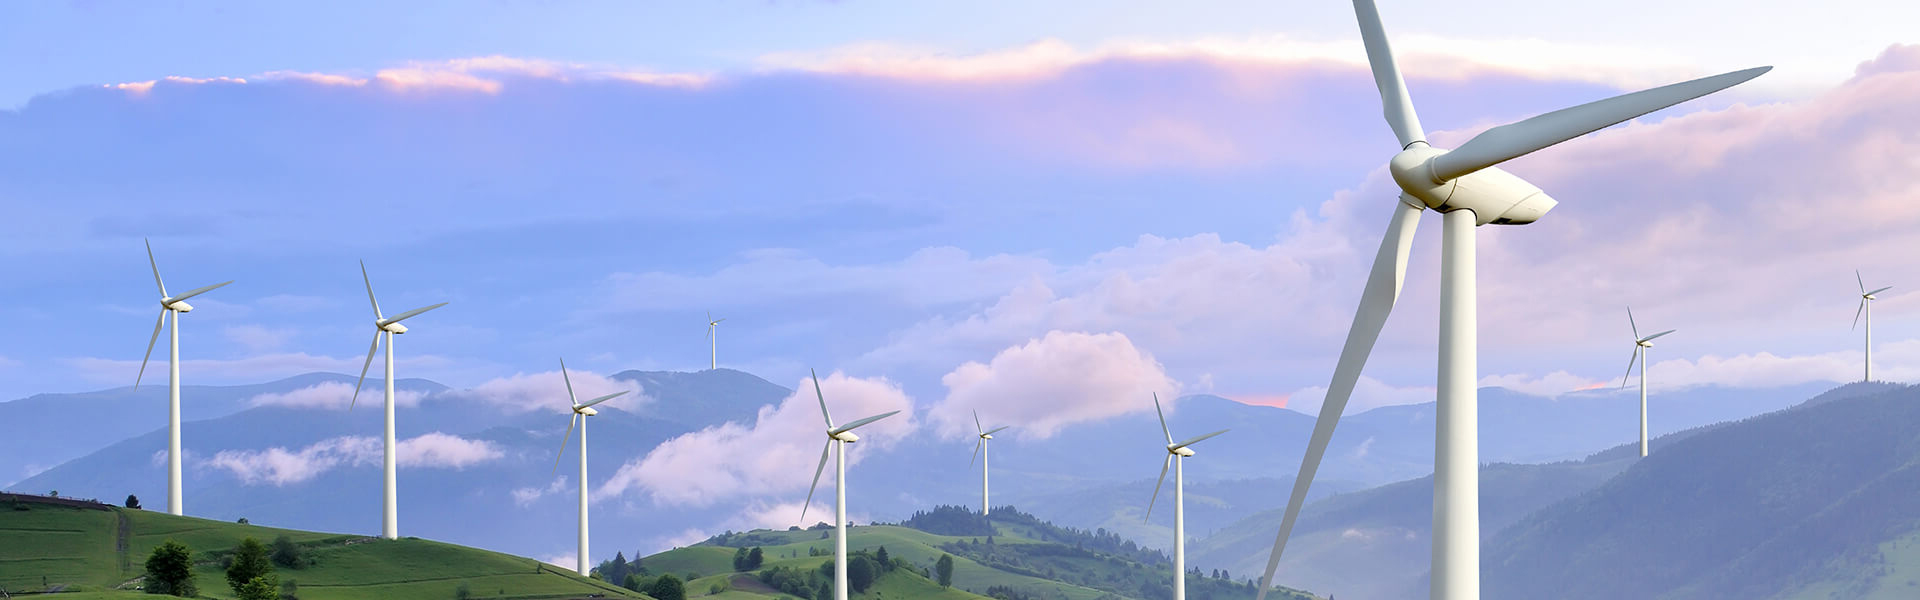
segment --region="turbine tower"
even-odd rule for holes
[[[170,328],[169,387],[168,489],[168,512],[176,516],[183,515],[181,428],[180,421],[179,344],[178,316],[194,308],[183,300],[232,283],[230,281],[194,289],[177,296],[169,295],[164,286],[148,240],[146,244],[151,266],[161,295],[159,315],[134,386],[137,390],[161,328],[172,314],[172,323]]]
[[[834,426],[820,390],[817,374],[810,371],[826,424],[827,441],[822,453],[801,517],[802,524],[831,449],[836,465],[836,526],[834,563],[835,567],[833,588],[835,600],[848,600],[848,587],[846,537],[846,512],[845,445],[857,442],[859,438],[852,430],[893,415],[900,411],[893,411],[861,419],[840,427]]]
[[[1624,389],[1626,378],[1632,374],[1635,360],[1639,362],[1641,375],[1640,380],[1640,454],[1643,458],[1648,455],[1648,447],[1646,358],[1647,350],[1652,347],[1652,340],[1674,332],[1675,330],[1669,330],[1643,337],[1639,335],[1629,306],[1628,313],[1635,342],[1635,347],[1621,385]]]
[[[1167,443],[1165,447],[1168,453],[1147,510],[1142,522],[1149,518],[1160,488],[1164,481],[1170,464],[1175,474],[1174,503],[1174,535],[1175,539],[1173,562],[1174,577],[1173,600],[1185,600],[1184,525],[1184,483],[1183,470],[1184,458],[1194,456],[1195,452],[1189,447],[1198,442],[1225,433],[1225,429],[1176,443],[1172,438],[1155,392],[1154,401]]]
[[[990,514],[990,503],[988,491],[987,441],[993,439],[992,435],[1011,426],[1002,426],[989,431],[982,427],[976,411],[973,412],[979,439],[976,445],[976,450],[974,454],[974,459],[970,459],[970,465],[977,459],[982,465],[982,513],[985,517]]]
[[[570,382],[563,359],[560,360],[571,406],[570,424],[560,450],[556,457],[555,473],[575,425],[577,422],[581,435],[579,455],[579,529],[578,533],[577,570],[583,576],[590,575],[589,555],[587,462],[586,455],[586,418],[598,414],[592,406],[620,396],[628,392],[623,391],[601,396],[583,403],[578,401]]]
[[[1861,293],[1861,300],[1857,309],[1854,324],[1855,329],[1859,327],[1863,311],[1866,318],[1865,341],[1865,371],[1863,381],[1872,381],[1871,370],[1872,366],[1871,357],[1871,302],[1876,299],[1876,295],[1893,287],[1889,286],[1870,291],[1865,291],[1864,282],[1856,269],[1856,277]]]
[[[409,329],[399,323],[404,320],[447,304],[444,302],[403,312],[391,318],[383,317],[362,260],[363,277],[376,318],[376,333],[356,386],[350,409],[357,405],[357,396],[374,355],[380,346],[382,335],[386,337],[386,348],[384,370],[385,425],[384,430],[384,490],[383,537],[397,540],[397,448],[395,438],[395,409],[393,343],[393,336],[406,333]]]
[[[1771,67],[1752,68],[1641,91],[1552,112],[1487,130],[1450,152],[1428,144],[1372,0],[1353,0],[1355,11],[1387,121],[1399,140],[1388,170],[1401,190],[1309,442],[1258,593],[1263,600],[1310,485],[1359,374],[1400,291],[1417,219],[1426,208],[1443,213],[1433,539],[1430,597],[1439,600],[1479,598],[1479,554],[1476,361],[1477,339],[1475,227],[1490,224],[1525,224],[1538,220],[1557,202],[1530,183],[1494,165],[1678,103],[1709,94],[1757,77]]]
[[[717,324],[725,320],[724,318],[716,320],[712,319],[711,313],[708,311],[709,327],[707,333],[707,338],[709,339],[711,356],[710,369],[717,369]]]

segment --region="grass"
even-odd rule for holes
[[[302,600],[391,599],[449,599],[463,583],[475,598],[536,599],[582,598],[595,593],[611,598],[640,598],[644,596],[525,558],[415,538],[387,540],[362,536],[299,531],[206,520],[131,509],[92,510],[32,503],[26,512],[0,506],[0,587],[12,592],[43,590],[42,576],[48,586],[64,586],[63,600],[129,599],[145,595],[132,591],[153,548],[172,538],[194,550],[196,583],[203,597],[222,599],[233,597],[217,558],[250,536],[267,544],[283,533],[301,546],[313,564],[301,569],[275,569],[281,580],[295,579]],[[127,552],[116,550],[124,533]]]

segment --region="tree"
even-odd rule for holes
[[[873,582],[877,575],[877,571],[874,561],[866,555],[856,555],[849,558],[848,573],[849,584],[852,591],[856,593],[864,592]]]
[[[624,582],[628,574],[633,571],[633,564],[629,563],[622,552],[617,552],[615,558],[608,562],[603,563],[598,570],[602,579],[611,583],[620,584]]]
[[[145,563],[145,591],[154,594],[166,594],[185,597],[197,596],[197,589],[193,580],[191,551],[185,546],[170,539],[154,550]]]
[[[298,588],[297,583],[294,579],[290,578],[281,582],[279,600],[298,600],[297,593]]]
[[[653,586],[645,593],[659,600],[686,600],[686,593],[682,580],[671,574],[664,574],[654,581]]]
[[[951,586],[954,567],[953,557],[949,554],[943,554],[937,562],[935,567],[938,583],[944,588]]]
[[[272,566],[268,558],[268,549],[253,537],[246,537],[238,546],[226,571],[226,578],[234,592],[238,594],[256,578],[271,574]]]
[[[242,518],[237,519],[236,523],[245,525],[246,524],[250,524],[248,519],[244,517],[240,517]]]
[[[279,600],[277,577],[271,574],[256,576],[243,585],[236,589],[237,600]]]
[[[764,561],[764,555],[761,547],[755,546],[749,553],[747,563],[747,570],[755,570],[760,568]]]
[[[135,509],[141,509],[140,503],[136,495],[130,494],[126,499],[124,505],[126,508]]]
[[[282,534],[276,537],[272,545],[271,561],[277,566],[296,569],[303,566],[302,549],[286,535]]]
[[[456,588],[455,595],[456,600],[467,600],[472,597],[472,593],[469,584],[465,582],[463,582]]]
[[[884,546],[880,546],[876,554],[876,557],[879,563],[880,568],[884,571],[890,569],[891,565],[891,559],[887,551]]]
[[[748,561],[749,553],[748,549],[744,547],[736,548],[733,558],[733,567],[735,571],[742,571],[749,570]]]

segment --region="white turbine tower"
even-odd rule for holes
[[[1876,299],[1876,294],[1891,289],[1892,285],[1871,291],[1865,291],[1864,282],[1856,269],[1856,277],[1861,293],[1861,300],[1857,309],[1854,324],[1855,329],[1859,327],[1863,311],[1866,318],[1865,341],[1865,371],[1863,381],[1872,381],[1871,374],[1871,302]]]
[[[374,355],[380,346],[382,336],[386,336],[386,348],[384,370],[385,425],[384,430],[384,492],[383,537],[397,540],[397,449],[395,437],[395,409],[393,345],[393,336],[407,332],[401,321],[448,304],[444,302],[407,311],[390,318],[383,317],[362,260],[363,277],[376,318],[376,334],[365,361],[350,406],[350,411],[357,403],[357,396]]]
[[[992,435],[1011,426],[1002,426],[989,431],[982,427],[976,411],[974,411],[974,417],[979,438],[974,455],[974,459],[970,459],[970,466],[974,460],[978,460],[982,466],[982,516],[990,515],[990,503],[988,491],[988,471],[987,442],[993,439]]]
[[[1635,348],[1621,386],[1623,389],[1627,377],[1632,374],[1635,361],[1638,361],[1640,369],[1640,454],[1643,458],[1648,455],[1647,396],[1647,375],[1646,358],[1647,350],[1652,347],[1651,341],[1677,330],[1669,330],[1643,337],[1639,335],[1629,306],[1628,312],[1635,342]]]
[[[712,319],[710,311],[708,312],[709,326],[707,333],[707,337],[710,343],[710,369],[717,369],[717,325],[725,320],[724,318],[716,320]]]
[[[1557,203],[1534,185],[1494,165],[1666,107],[1730,87],[1766,72],[1770,67],[1748,69],[1632,93],[1552,112],[1487,130],[1450,152],[1428,145],[1372,0],[1354,0],[1354,7],[1387,121],[1398,138],[1399,151],[1389,162],[1389,172],[1401,191],[1330,384],[1263,576],[1258,598],[1264,599],[1301,505],[1359,374],[1400,291],[1415,225],[1422,211],[1429,208],[1443,213],[1435,481],[1431,597],[1440,600],[1479,598],[1479,554],[1476,366],[1477,338],[1474,228],[1487,224],[1527,224],[1543,216]]]
[[[1164,481],[1170,464],[1175,474],[1174,505],[1174,535],[1175,539],[1173,560],[1174,580],[1173,600],[1185,600],[1184,525],[1184,458],[1194,456],[1195,452],[1189,447],[1197,442],[1228,432],[1222,430],[1175,443],[1172,438],[1155,392],[1154,399],[1156,408],[1167,442],[1166,449],[1168,453],[1143,521],[1150,517],[1152,508],[1157,500],[1157,493]]]
[[[820,388],[816,373],[812,373],[813,382],[826,425],[827,440],[801,515],[802,522],[827,460],[829,452],[832,451],[836,466],[836,518],[835,555],[834,592],[835,600],[848,600],[848,589],[846,535],[846,478],[845,445],[857,442],[859,438],[852,430],[893,415],[900,411],[893,411],[860,419],[844,426],[834,427]]]
[[[162,326],[167,320],[170,312],[173,316],[170,329],[169,390],[168,492],[168,510],[171,515],[183,516],[182,460],[180,414],[179,352],[179,314],[192,311],[193,307],[183,300],[232,283],[230,281],[194,289],[178,296],[172,296],[167,293],[157,268],[149,241],[147,245],[150,261],[159,291],[162,296],[160,301],[161,309],[140,369],[137,375],[134,389],[137,390]]]
[[[583,403],[579,402],[571,386],[563,358],[561,364],[563,376],[568,391],[571,408],[570,424],[560,450],[556,457],[555,474],[576,422],[581,434],[579,454],[579,523],[577,561],[578,572],[583,576],[590,575],[589,556],[587,461],[586,456],[586,418],[598,414],[592,406],[620,396],[628,392],[623,391],[601,396]]]

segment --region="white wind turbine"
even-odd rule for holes
[[[171,515],[183,516],[182,460],[180,414],[179,352],[179,314],[192,311],[193,307],[183,300],[232,283],[230,281],[194,289],[178,296],[171,296],[167,292],[162,281],[148,240],[147,248],[156,283],[162,296],[160,301],[161,309],[140,369],[137,375],[134,389],[138,389],[139,384],[162,326],[171,312],[173,317],[170,329],[169,390],[168,494],[168,510]]]
[[[836,527],[834,563],[835,567],[833,590],[836,600],[848,600],[846,534],[846,512],[845,445],[857,442],[859,438],[851,430],[893,415],[900,411],[893,411],[861,419],[840,427],[834,426],[820,390],[817,373],[812,373],[813,382],[826,425],[827,440],[801,515],[802,522],[827,460],[829,451],[833,451],[836,467]]]
[[[979,439],[976,445],[976,450],[974,454],[974,459],[970,459],[970,466],[974,460],[978,460],[982,466],[982,478],[983,516],[990,515],[990,503],[988,491],[988,475],[987,442],[993,439],[992,435],[1011,426],[1002,426],[989,431],[982,427],[976,411],[973,412]]]
[[[1475,227],[1487,224],[1526,224],[1539,219],[1557,202],[1530,183],[1494,165],[1666,107],[1730,87],[1766,72],[1770,66],[1743,70],[1632,93],[1548,113],[1487,130],[1450,152],[1428,145],[1372,0],[1353,0],[1355,11],[1387,121],[1398,138],[1399,151],[1389,162],[1389,172],[1402,191],[1387,228],[1308,445],[1258,593],[1263,600],[1316,471],[1365,362],[1400,291],[1415,225],[1422,211],[1431,208],[1443,214],[1436,451],[1431,597],[1440,600],[1479,598],[1479,555],[1476,364],[1477,346]]]
[[[384,430],[384,492],[383,537],[397,540],[397,449],[395,437],[395,408],[393,346],[393,336],[406,333],[408,329],[399,323],[404,320],[447,304],[446,302],[407,311],[390,318],[383,317],[362,260],[363,277],[376,318],[376,335],[371,346],[355,389],[355,393],[350,404],[350,411],[357,403],[357,396],[374,355],[380,346],[382,335],[386,337],[386,348],[384,370],[385,425]]]
[[[713,320],[710,311],[707,314],[709,321],[709,328],[707,332],[707,337],[710,343],[710,369],[717,369],[717,325],[726,319]]]
[[[1174,535],[1175,539],[1173,560],[1174,580],[1173,600],[1185,600],[1184,525],[1184,458],[1194,456],[1195,452],[1189,447],[1197,442],[1228,432],[1224,429],[1176,443],[1172,438],[1155,392],[1154,399],[1156,408],[1167,442],[1166,449],[1168,453],[1143,521],[1150,517],[1160,487],[1164,482],[1169,464],[1173,467],[1175,475],[1174,504]]]
[[[583,403],[578,401],[571,386],[563,358],[561,364],[563,376],[567,389],[571,406],[570,424],[559,453],[556,457],[555,474],[576,422],[581,434],[579,457],[579,521],[577,563],[578,572],[583,576],[590,575],[589,558],[587,461],[586,456],[586,418],[598,414],[592,406],[620,396],[628,392],[623,391],[601,396]]]
[[[1865,341],[1865,371],[1863,381],[1872,381],[1871,374],[1871,302],[1877,299],[1876,294],[1891,289],[1892,285],[1871,291],[1865,291],[1864,282],[1856,269],[1856,277],[1861,293],[1861,300],[1857,309],[1854,324],[1855,329],[1859,326],[1863,311],[1866,318]]]
[[[1647,349],[1652,348],[1651,340],[1673,333],[1677,330],[1669,330],[1643,337],[1639,335],[1629,306],[1628,312],[1635,342],[1635,348],[1625,375],[1623,375],[1622,388],[1624,388],[1626,377],[1632,374],[1635,360],[1639,362],[1641,375],[1640,380],[1640,453],[1642,457],[1648,456],[1647,397],[1647,374],[1646,359]]]

